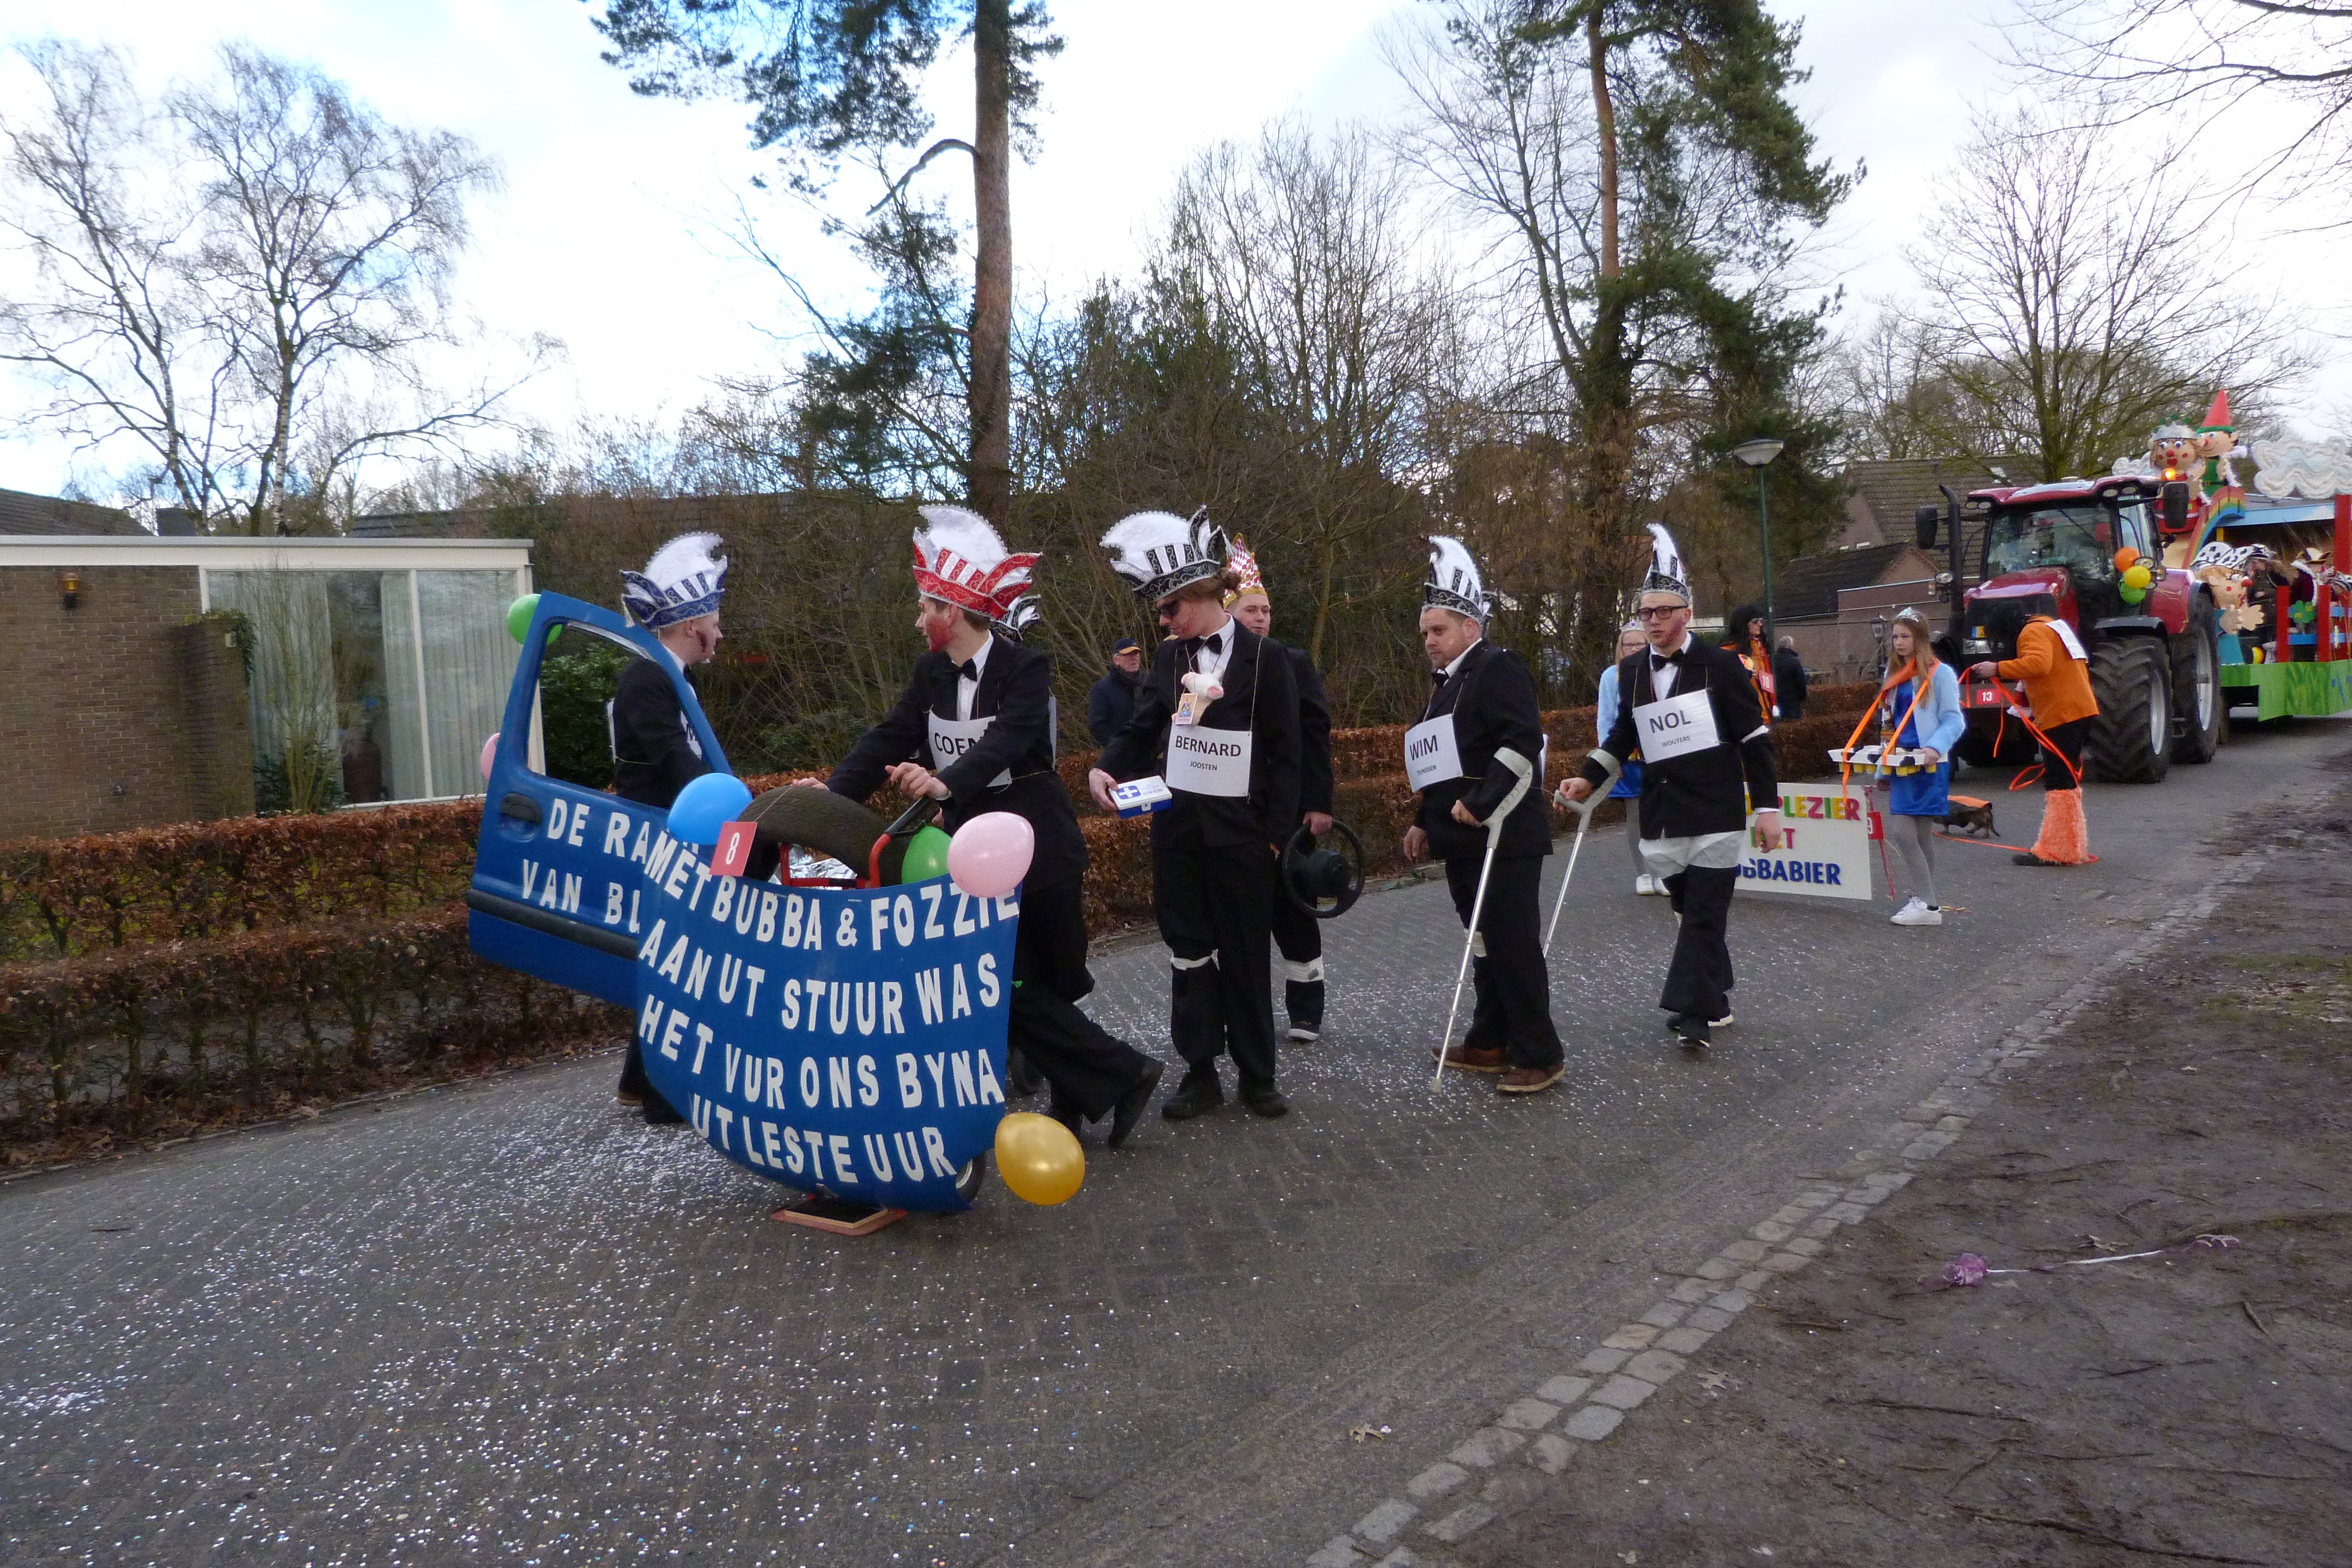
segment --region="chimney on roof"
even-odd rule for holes
[[[155,515],[158,535],[165,537],[192,537],[199,532],[196,515],[192,510],[179,507],[156,508]]]

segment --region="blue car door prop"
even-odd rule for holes
[[[789,888],[711,874],[705,857],[663,835],[646,866],[646,933],[638,953],[638,1037],[649,1079],[709,1142],[740,1165],[794,1187],[901,1209],[965,1209],[955,1179],[964,1164],[990,1148],[1005,1108],[1005,1049],[1018,899],[972,899],[943,877],[919,883],[846,891]]]

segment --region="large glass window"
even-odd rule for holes
[[[1990,576],[2040,567],[2061,567],[2084,581],[2105,581],[2116,576],[2112,557],[2120,545],[2116,513],[2095,501],[2062,505],[2006,507],[1995,512],[1989,522],[1987,568]]]
[[[264,810],[320,810],[344,804],[445,797],[480,792],[478,756],[483,742],[499,728],[518,652],[503,623],[516,581],[510,570],[334,572],[275,569],[207,574],[209,603],[247,615],[255,630],[251,711],[258,802]]]

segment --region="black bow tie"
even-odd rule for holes
[[[1219,633],[1188,640],[1188,650],[1194,655],[1204,649],[1212,655],[1221,654],[1223,646],[1223,634]]]
[[[1450,678],[1450,671],[1445,669],[1433,670],[1431,677],[1433,688],[1442,688]]]
[[[1669,665],[1680,665],[1684,658],[1684,650],[1678,649],[1672,654],[1662,656],[1653,652],[1651,656],[1651,667],[1654,672],[1662,669]]]
[[[976,660],[968,660],[955,666],[956,671],[961,679],[979,681],[982,668]]]

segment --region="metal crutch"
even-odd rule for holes
[[[1553,911],[1546,931],[1543,951],[1547,957],[1564,908],[1565,898],[1589,825],[1591,814],[1607,796],[1607,792],[1612,788],[1621,772],[1619,765],[1612,759],[1606,776],[1582,802],[1564,803],[1579,816],[1579,825],[1571,848],[1571,854],[1557,896]]]
[[[1518,779],[1504,800],[1486,819],[1487,839],[1481,872],[1465,935],[1465,942],[1446,1022],[1438,1043],[1436,1072],[1432,1084],[1433,1090],[1441,1085],[1453,1026],[1476,942],[1479,938],[1479,922],[1492,867],[1503,826],[1510,813],[1524,798],[1534,780],[1534,765],[1524,756],[1507,748],[1497,748],[1495,761],[1513,770]]]

